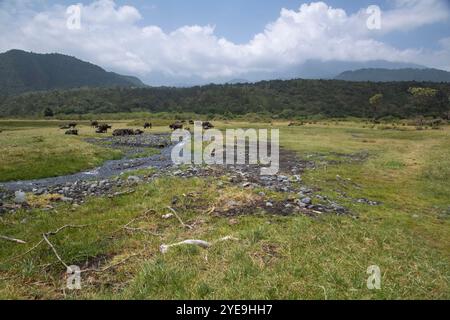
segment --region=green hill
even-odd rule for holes
[[[138,79],[134,77],[124,76],[112,72],[108,72],[101,68],[93,64],[69,56],[58,54],[39,54],[16,50],[13,50],[0,54],[0,96],[13,95],[26,92],[59,89],[67,89],[85,87],[109,87],[113,86],[130,87],[141,87],[145,85]]]

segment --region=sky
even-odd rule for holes
[[[193,81],[204,82],[247,77],[257,74],[276,74],[300,66],[310,60],[362,62],[376,60],[412,63],[450,71],[450,0],[364,0],[354,1],[332,0],[316,1],[290,0],[113,0],[88,0],[82,1],[58,0],[0,0],[0,53],[14,48],[41,53],[57,52],[70,55],[99,65],[108,70],[131,75],[136,75],[148,83],[160,82],[160,84]],[[73,11],[67,12],[68,7],[78,5],[80,15]],[[380,8],[380,14],[366,9],[374,5]]]

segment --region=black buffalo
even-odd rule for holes
[[[107,133],[108,129],[111,129],[112,127],[111,125],[105,124],[99,124],[97,128],[96,133]]]
[[[133,129],[117,129],[113,131],[113,136],[130,136],[135,135],[135,133]]]
[[[171,129],[175,131],[176,130],[183,129],[183,124],[179,122],[176,122],[172,124],[168,127]]]
[[[202,126],[204,130],[208,130],[214,128],[214,125],[208,121],[204,121],[203,123],[202,121]]]
[[[78,130],[72,129],[73,130],[69,130],[64,133],[67,135],[78,135]]]

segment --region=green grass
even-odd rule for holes
[[[83,127],[79,130],[83,130],[87,133],[79,136],[68,136],[64,135],[64,130],[59,130],[57,125],[52,125],[41,123],[36,127],[29,127],[32,123],[27,121],[25,127],[19,126],[14,121],[13,125],[7,125],[6,127],[13,129],[0,133],[0,144],[1,148],[0,159],[0,182],[16,180],[22,180],[35,179],[56,176],[74,173],[97,166],[106,160],[121,158],[121,153],[115,150],[95,146],[84,141],[84,138],[92,135],[87,127]]]
[[[232,221],[228,218],[207,214],[220,198],[239,196],[240,188],[219,187],[216,179],[198,179],[161,178],[149,184],[140,186],[135,193],[111,199],[93,198],[79,208],[60,206],[53,213],[37,210],[3,217],[0,221],[0,234],[27,240],[26,246],[4,241],[0,249],[0,298],[117,299],[449,299],[450,257],[450,184],[450,141],[448,128],[440,131],[399,131],[366,129],[356,122],[330,126],[320,124],[292,128],[280,123],[282,145],[297,152],[302,157],[321,154],[327,155],[321,165],[303,176],[305,183],[348,207],[353,216],[324,216],[317,218],[302,216],[280,217],[253,211]],[[81,229],[68,229],[50,238],[65,262],[69,264],[81,264],[96,257],[107,257],[101,267],[113,265],[134,254],[138,255],[104,272],[83,274],[81,291],[63,291],[65,284],[65,270],[47,245],[43,244],[28,254],[14,261],[7,261],[12,257],[25,252],[42,238],[42,233],[59,228],[65,224],[89,225]],[[163,256],[158,246],[187,239],[216,240],[229,234],[240,240],[221,242],[206,250],[193,247],[175,247]],[[382,289],[373,291],[366,288],[367,267],[378,264],[382,273]],[[184,222],[195,226],[192,230],[184,229],[176,219],[162,219],[174,197],[180,199],[175,208]],[[346,161],[336,165],[326,164],[330,160],[342,160],[344,154],[356,154],[364,151],[370,155],[366,161]],[[130,226],[158,233],[160,237],[140,232],[126,231],[120,228],[135,218],[139,218]],[[373,207],[353,202],[359,198],[381,201],[382,205]],[[219,127],[253,127],[247,123],[220,123]]]

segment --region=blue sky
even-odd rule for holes
[[[37,52],[57,52],[72,55],[97,64],[109,70],[136,75],[146,79],[157,79],[163,83],[194,81],[204,82],[235,78],[257,77],[262,75],[279,74],[299,66],[310,60],[357,62],[384,60],[392,62],[406,62],[450,70],[450,0],[361,0],[357,1],[329,0],[318,1],[286,0],[106,0],[0,0],[0,52],[15,48]],[[79,30],[67,30],[67,7],[81,2],[81,26]],[[369,30],[365,24],[369,16],[365,9],[371,5],[378,5],[381,9],[381,30]]]

